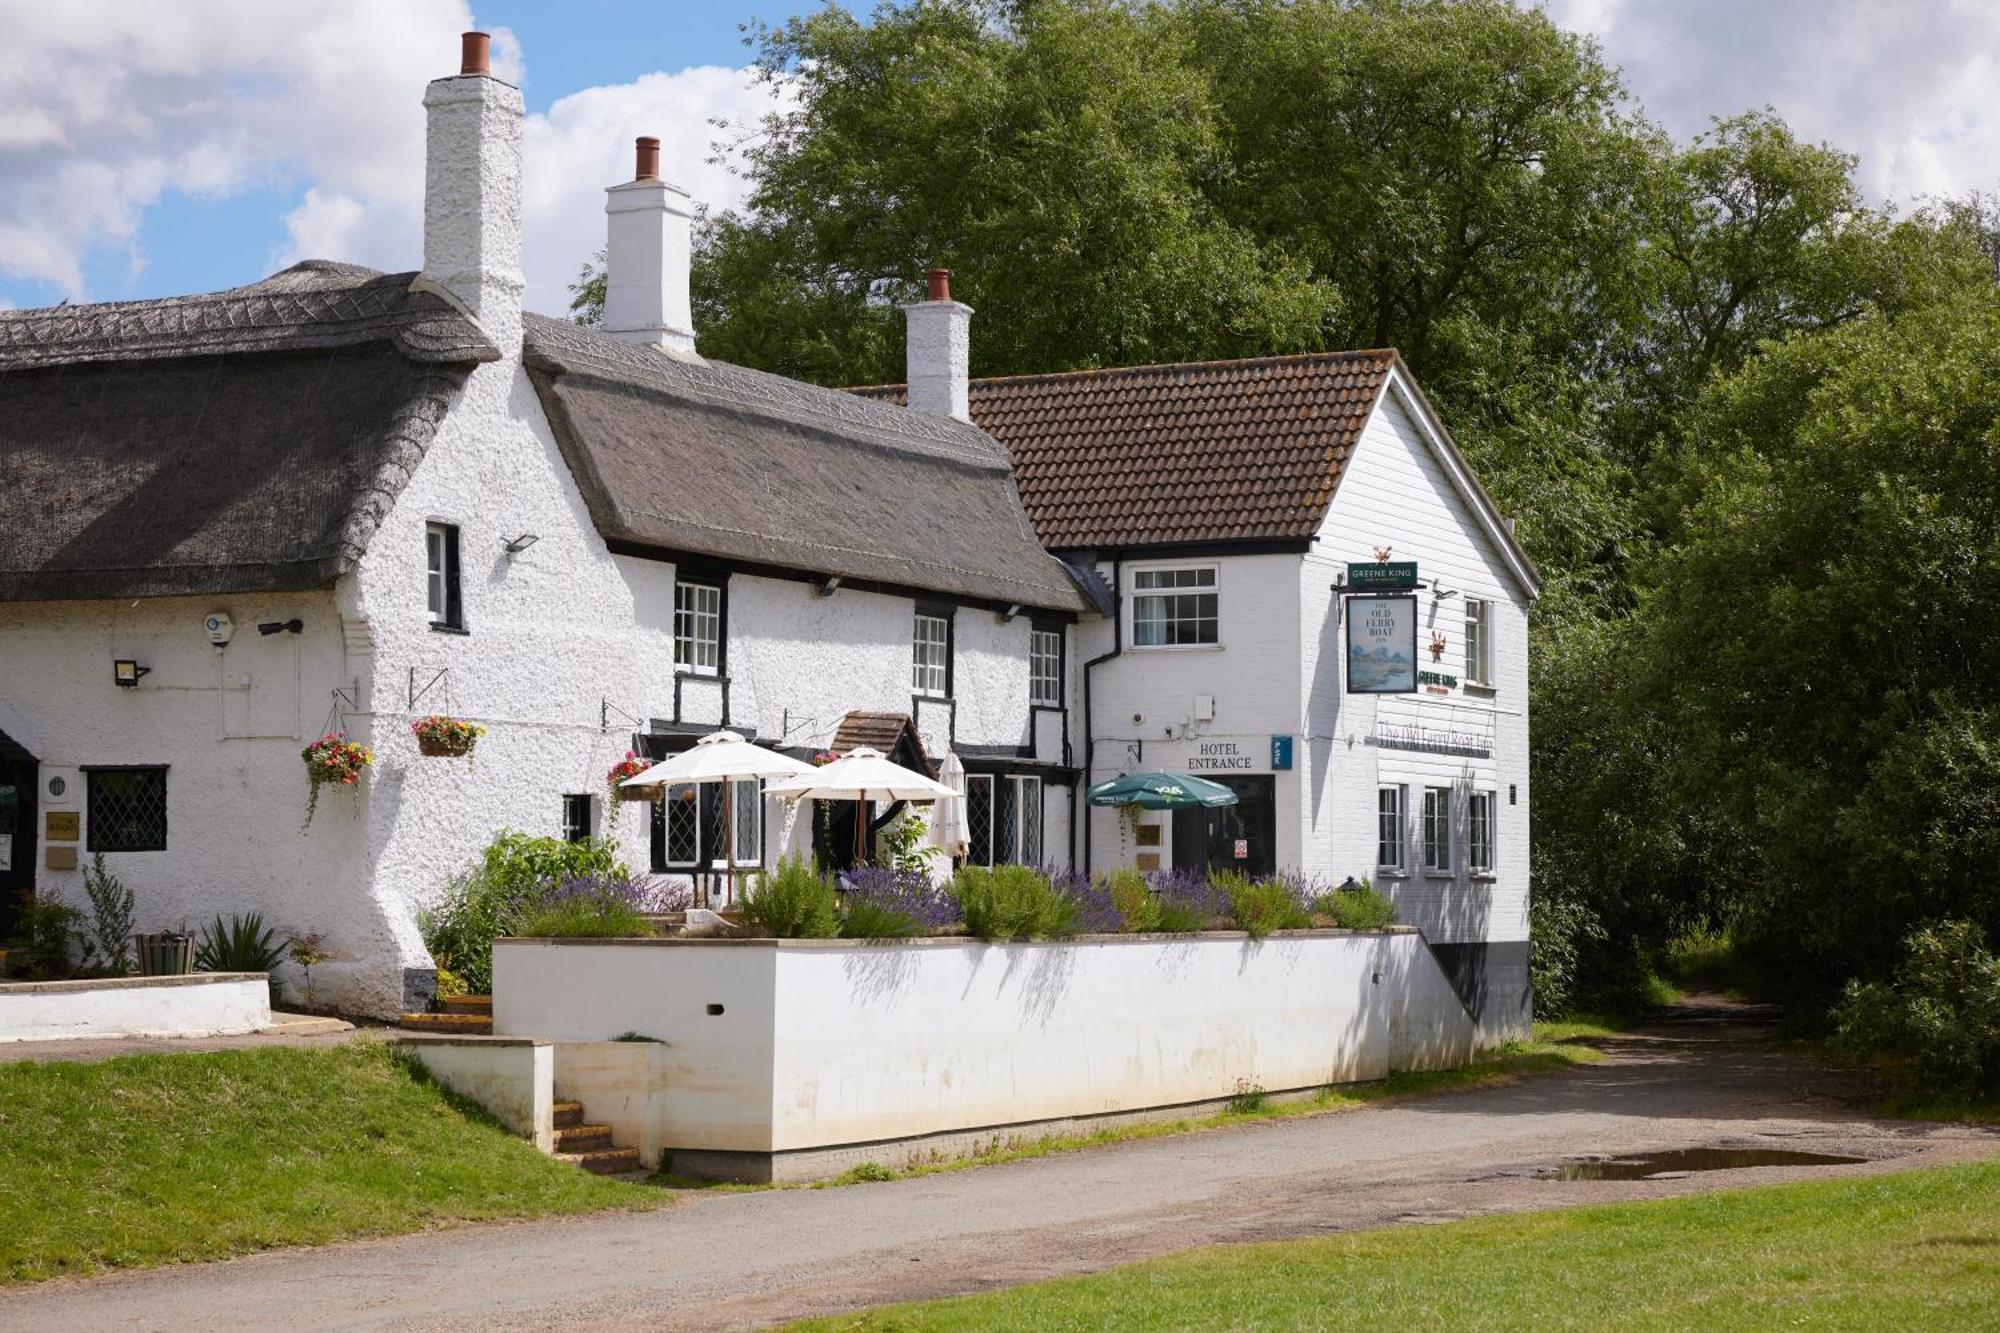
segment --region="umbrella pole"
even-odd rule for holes
[[[725,823],[723,850],[725,883],[725,909],[734,905],[733,791],[731,782],[726,779],[722,782]]]
[[[860,868],[865,862],[865,846],[867,815],[867,801],[864,793],[856,802],[855,868]]]

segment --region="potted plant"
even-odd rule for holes
[[[472,753],[479,739],[486,731],[485,726],[442,715],[431,715],[411,723],[411,729],[416,737],[420,754],[431,757],[464,757]]]
[[[372,752],[368,747],[348,738],[344,732],[327,732],[304,749],[301,754],[307,768],[310,786],[309,803],[304,827],[309,826],[315,812],[319,790],[324,785],[351,787],[357,785],[364,769],[373,760]]]
[[[653,765],[641,758],[629,749],[622,760],[612,766],[606,776],[612,797],[619,801],[638,801],[656,803],[662,799],[662,788],[657,786],[637,788],[629,788],[621,785],[628,779],[644,772]]]

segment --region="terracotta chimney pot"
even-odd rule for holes
[[[479,31],[469,31],[462,34],[461,76],[485,76],[490,74],[490,34]]]
[[[927,270],[927,299],[931,301],[946,301],[951,300],[949,285],[950,270],[940,267]]]
[[[659,178],[660,148],[660,141],[657,137],[641,136],[636,139],[636,160],[635,179],[648,180]]]

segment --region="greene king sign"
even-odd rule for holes
[[[1418,583],[1418,565],[1415,561],[1400,562],[1349,563],[1347,567],[1347,586],[1350,591],[1381,591],[1414,589]]]

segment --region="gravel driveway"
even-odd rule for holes
[[[1520,1081],[1353,1111],[1236,1127],[902,1181],[830,1189],[694,1195],[665,1212],[475,1227],[27,1288],[0,1295],[0,1328],[155,1329],[282,1326],[286,1329],[709,1328],[751,1325],[1088,1271],[1201,1244],[1277,1238],[1603,1201],[1662,1197],[1805,1177],[1849,1176],[1969,1160],[2000,1152],[2000,1131],[1870,1119],[1840,1099],[1836,1080],[1778,1045],[1757,1015],[1719,1002],[1686,1007],[1662,1025],[1606,1043],[1605,1063]],[[1704,1145],[1785,1147],[1866,1157],[1862,1165],[1722,1171],[1655,1181],[1547,1181],[1529,1174],[1571,1156]]]

